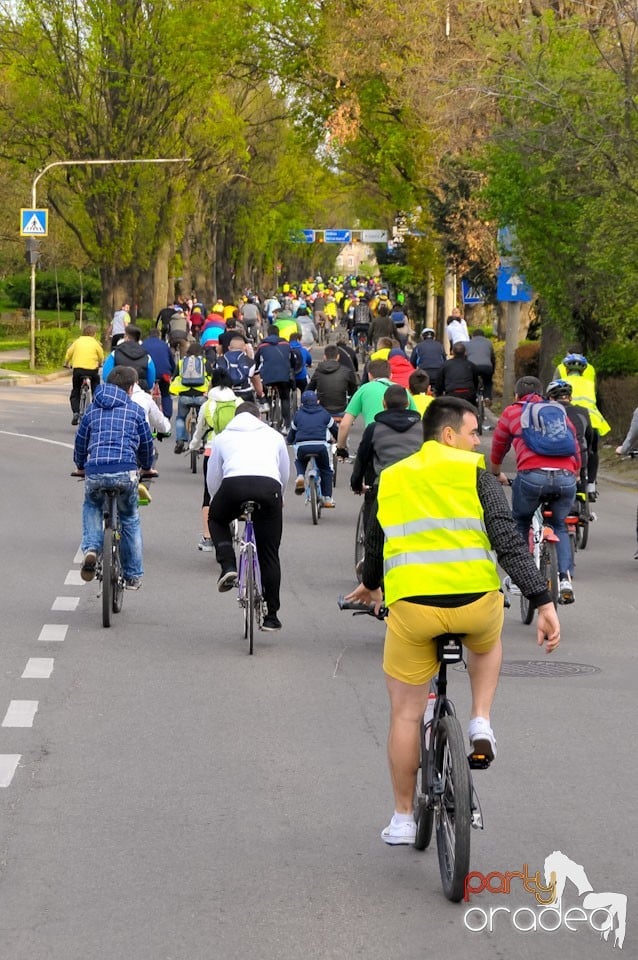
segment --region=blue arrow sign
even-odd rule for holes
[[[326,229],[324,232],[324,242],[329,243],[333,243],[346,244],[351,242],[351,230],[345,229]]]
[[[474,305],[486,302],[487,297],[485,289],[483,287],[475,285],[465,278],[462,278],[461,284],[462,286],[462,295],[463,303],[467,305]]]
[[[48,234],[48,209],[30,209],[22,208],[20,219],[20,235],[30,237],[46,237]]]
[[[519,271],[513,265],[501,265],[497,271],[497,300],[501,302],[530,302],[532,298],[532,290],[526,283]]]

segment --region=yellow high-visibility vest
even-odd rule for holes
[[[384,549],[384,591],[387,605],[406,597],[424,595],[442,595],[485,592],[499,589],[500,583],[496,568],[496,559],[485,529],[483,511],[477,492],[477,468],[486,466],[482,455],[449,447],[434,441],[427,441],[417,453],[386,468],[381,472],[378,496],[378,517],[386,538]]]
[[[611,427],[599,410],[596,404],[596,395],[595,380],[579,374],[567,374],[564,378],[572,387],[572,395],[571,402],[575,405],[582,406],[589,411],[592,427],[598,430],[602,437],[611,431]]]

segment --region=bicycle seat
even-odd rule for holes
[[[255,501],[247,501],[241,504],[241,514],[250,514],[260,507]]]
[[[443,633],[432,638],[437,645],[437,660],[440,662],[458,662],[462,660],[463,652],[462,641],[466,634],[447,633]]]

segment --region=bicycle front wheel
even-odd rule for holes
[[[466,874],[469,870],[470,855],[471,807],[471,787],[469,765],[464,749],[463,737],[458,719],[454,716],[446,716],[440,720],[435,733],[436,739],[434,752],[435,782],[440,785],[441,794],[436,810],[436,833],[439,864],[443,888],[446,897],[455,903],[463,899]]]
[[[532,623],[534,616],[534,607],[528,598],[524,597],[521,593],[520,600],[520,612],[522,623],[528,625]]]
[[[102,560],[102,617],[103,627],[108,628],[111,624],[111,619],[113,599],[114,565],[114,552],[115,548],[114,531],[111,527],[106,527],[104,530]]]

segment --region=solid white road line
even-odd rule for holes
[[[38,708],[38,701],[20,700],[11,700],[2,724],[3,727],[31,727]]]
[[[43,679],[50,678],[54,665],[54,658],[29,658],[21,678],[26,679]]]
[[[11,782],[22,755],[0,755],[0,788],[5,788],[9,786]]]
[[[52,611],[74,611],[77,609],[80,599],[79,597],[57,596],[51,608]]]
[[[42,628],[38,639],[39,641],[48,642],[60,642],[65,640],[68,625],[64,624],[45,624]]]

